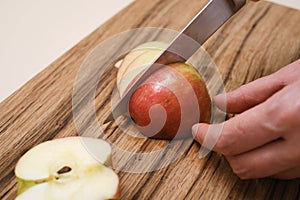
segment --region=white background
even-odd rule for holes
[[[25,83],[69,49],[119,11],[129,4],[133,0],[0,0],[0,102]],[[300,8],[300,0],[271,0],[283,3],[291,3],[296,8]]]

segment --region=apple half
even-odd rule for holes
[[[176,137],[178,139],[192,136],[191,132],[191,128],[195,123],[202,122],[210,123],[211,113],[211,100],[205,82],[194,66],[186,62],[177,62],[167,64],[163,66],[144,81],[133,94],[129,101],[129,114],[137,126],[139,130],[144,136],[157,139],[172,139]],[[122,61],[118,62],[117,87],[121,98],[125,92],[142,72],[147,67],[154,62],[156,58],[160,55],[167,46],[166,43],[156,41],[143,44],[128,53]],[[190,114],[183,113],[182,107]],[[195,113],[199,110],[199,116]]]
[[[15,173],[18,183],[18,195],[16,200],[30,200],[34,199],[61,200],[80,200],[87,199],[91,200],[108,199],[115,199],[119,198],[119,179],[116,173],[111,169],[103,165],[110,159],[111,149],[109,144],[103,140],[83,137],[65,137],[67,138],[56,139],[42,143],[34,147],[24,154],[19,160],[15,168]]]

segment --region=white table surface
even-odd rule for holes
[[[69,49],[115,14],[129,4],[133,0],[46,0],[42,1],[38,0],[1,0],[0,3],[0,94],[0,102],[11,94],[47,66]],[[287,3],[300,10],[300,0],[271,0],[280,3]]]

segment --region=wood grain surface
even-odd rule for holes
[[[19,158],[33,146],[50,139],[77,135],[79,133],[85,136],[99,136],[94,127],[92,116],[85,109],[88,100],[86,96],[95,97],[95,106],[96,118],[100,121],[109,111],[111,107],[110,98],[115,86],[116,70],[112,63],[104,73],[102,77],[97,77],[98,73],[87,72],[86,76],[90,76],[91,82],[81,82],[77,79],[82,65],[87,63],[87,59],[99,44],[118,33],[134,28],[147,27],[157,27],[173,29],[179,31],[183,28],[204,5],[206,1],[176,0],[140,0],[134,2],[67,52],[0,104],[0,153],[1,157],[0,170],[0,199],[15,199],[17,188],[14,168]],[[175,159],[174,155],[167,148],[164,152],[164,156],[146,164],[156,168],[162,166],[164,162],[172,160],[172,164],[155,171],[142,173],[133,173],[125,171],[126,166],[140,166],[139,157],[134,153],[143,152],[150,152],[166,146],[170,142],[140,138],[135,138],[124,133],[115,122],[100,126],[105,130],[105,137],[116,146],[131,154],[114,153],[114,162],[124,164],[117,171],[121,179],[121,199],[296,199],[300,199],[300,179],[286,181],[276,180],[267,178],[254,180],[240,180],[232,171],[223,156],[215,153],[211,153],[203,159],[198,159],[200,145],[190,140],[178,141],[174,142],[174,150],[186,149],[180,157]],[[300,12],[295,10],[266,2],[260,2],[247,5],[208,40],[204,47],[213,59],[225,84],[225,89],[229,91],[258,78],[267,75],[300,58]],[[126,124],[126,120],[120,120],[121,125],[127,129],[133,129],[130,125]],[[73,96],[74,87],[78,87],[78,95]],[[112,46],[109,51],[116,51],[117,46]],[[81,120],[80,128],[75,122]],[[78,113],[75,118],[72,113]],[[74,97],[78,100],[74,103]]]

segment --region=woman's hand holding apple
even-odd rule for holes
[[[208,129],[219,126],[223,126],[222,132],[216,143],[213,150],[223,154],[227,159],[233,170],[240,178],[244,179],[266,177],[274,177],[282,179],[300,178],[300,152],[299,148],[300,140],[300,59],[275,73],[257,80],[241,87],[234,91],[216,96],[214,100],[217,106],[221,108],[226,108],[229,113],[240,114],[221,124],[214,124],[210,125],[203,123],[197,124],[193,126],[193,132],[196,140],[202,144]]]

